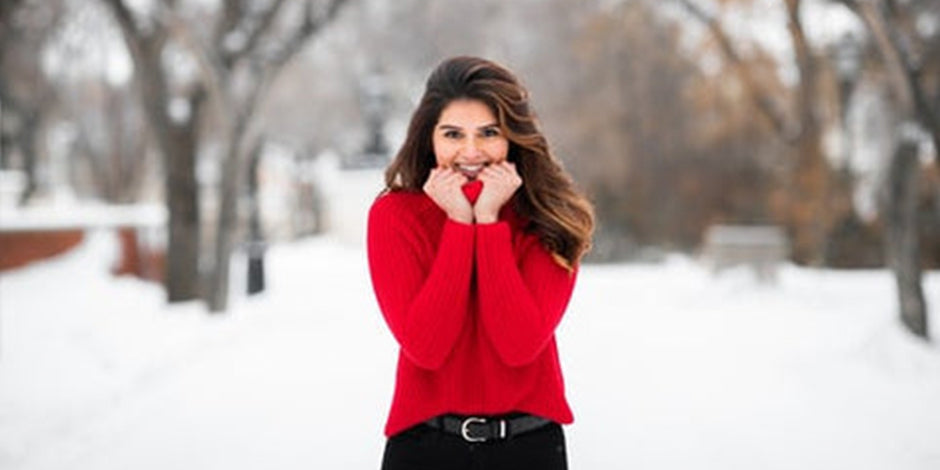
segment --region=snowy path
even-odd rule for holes
[[[236,312],[213,318],[192,305],[165,308],[155,288],[129,280],[112,281],[105,275],[110,239],[97,237],[78,253],[0,278],[0,468],[12,470],[67,469],[133,469],[377,468],[383,444],[381,431],[392,388],[395,348],[374,305],[362,252],[320,239],[277,248],[270,253],[270,290],[260,298],[238,300]],[[843,273],[786,268],[777,287],[757,287],[746,272],[732,272],[716,280],[689,260],[676,259],[659,266],[590,266],[584,271],[558,338],[576,422],[568,431],[572,468],[855,469],[940,469],[940,348],[914,342],[894,326],[891,278],[884,272]],[[933,273],[926,288],[935,313],[940,302],[940,275]]]

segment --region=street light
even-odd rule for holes
[[[850,101],[862,67],[862,50],[859,41],[850,33],[846,32],[833,44],[832,57],[837,78],[839,99],[838,103],[840,124],[842,136],[842,148],[843,164],[847,169],[852,155],[852,143],[848,123],[848,110]]]
[[[390,110],[391,99],[389,94],[387,79],[379,69],[375,69],[362,79],[359,85],[360,106],[365,120],[367,131],[366,141],[361,154],[352,160],[349,166],[360,168],[376,168],[385,166],[389,152],[384,133],[384,126]]]

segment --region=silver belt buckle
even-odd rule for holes
[[[469,434],[469,424],[476,423],[485,424],[487,419],[476,417],[468,417],[462,422],[461,427],[461,435],[465,441],[470,442],[485,442],[487,439],[484,437],[474,437]]]

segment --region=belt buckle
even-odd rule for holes
[[[487,422],[485,418],[475,417],[467,417],[462,423],[460,428],[460,432],[462,437],[465,441],[473,443],[478,442],[484,442],[488,439],[485,437],[474,437],[470,435],[469,430],[469,425],[473,423],[485,424]]]

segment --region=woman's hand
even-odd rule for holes
[[[450,168],[442,167],[432,169],[428,178],[423,187],[424,192],[447,214],[449,218],[462,223],[469,224],[473,222],[473,208],[463,193],[461,188],[468,180],[466,176]]]
[[[483,182],[483,189],[473,208],[473,215],[477,223],[495,223],[498,219],[498,214],[501,208],[522,184],[522,180],[517,172],[514,163],[503,161],[488,166],[476,177]]]

